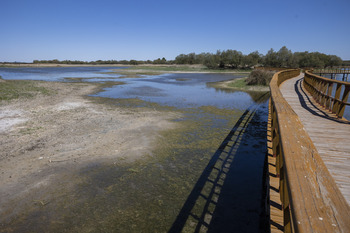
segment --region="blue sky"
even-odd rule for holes
[[[216,52],[218,50],[235,49],[246,54],[257,50],[264,54],[271,48],[278,50],[285,45],[294,52],[299,51],[318,51],[323,53],[337,55],[346,60],[350,60],[350,0],[344,0],[214,0],[149,0],[145,1],[129,0],[122,1],[114,0],[43,0],[0,0],[0,61],[21,61],[30,62],[35,59],[83,60],[87,61],[96,60],[122,59],[151,60],[164,57],[169,60],[182,53]]]

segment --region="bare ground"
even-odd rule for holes
[[[48,95],[38,95],[31,99],[20,99],[6,103],[0,102],[0,223],[21,211],[21,205],[39,189],[49,188],[51,184],[57,184],[57,180],[73,170],[95,161],[105,161],[112,163],[122,160],[130,162],[147,154],[151,154],[160,131],[175,127],[175,123],[169,121],[178,116],[174,113],[166,113],[153,110],[121,108],[111,105],[93,103],[85,96],[96,91],[96,85],[84,83],[67,83],[43,82],[39,84],[49,89],[55,94]],[[32,196],[31,201],[36,199]]]

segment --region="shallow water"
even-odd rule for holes
[[[18,79],[23,80],[30,80],[53,81],[68,81],[64,78],[85,78],[87,79],[96,78],[96,80],[89,80],[92,81],[108,81],[104,79],[109,77],[109,80],[114,81],[115,78],[118,78],[122,75],[106,73],[112,69],[123,69],[123,67],[13,67],[9,68],[5,67],[0,67],[0,75],[3,79],[14,80]]]
[[[113,98],[134,99],[139,99],[144,101],[157,103],[165,106],[169,106],[181,108],[185,108],[205,106],[209,105],[221,108],[239,109],[242,110],[254,103],[251,97],[245,92],[238,91],[224,92],[206,85],[207,82],[212,82],[223,81],[241,77],[243,75],[229,75],[207,74],[163,74],[165,75],[149,76],[145,76],[142,78],[134,78],[122,79],[128,85],[120,85],[103,89],[105,90],[93,96]]]
[[[92,96],[125,99],[138,99],[149,102],[157,103],[164,106],[181,107],[196,107],[210,105],[222,108],[238,109],[243,110],[255,102],[248,93],[239,91],[222,91],[206,85],[209,82],[214,82],[230,80],[236,78],[244,77],[246,75],[218,74],[168,74],[149,76],[142,76],[135,78],[125,78],[125,76],[111,73],[112,69],[123,69],[123,67],[46,67],[42,68],[30,67],[21,67],[17,68],[0,68],[0,75],[4,79],[13,80],[17,79],[28,80],[59,81],[67,82],[72,81],[96,82],[119,81],[125,82],[128,85],[117,85],[106,89],[105,90]]]
[[[259,97],[254,97],[244,92],[228,92],[210,87],[206,83],[233,79],[241,76],[214,74],[167,74],[154,76],[144,76],[140,78],[123,78],[124,85],[116,85],[93,96],[110,98],[110,103],[131,108],[150,106],[160,111],[178,111],[182,117],[173,120],[181,125],[173,130],[161,132],[157,142],[158,147],[148,155],[143,155],[141,159],[131,163],[118,160],[113,163],[105,163],[97,161],[61,179],[75,185],[68,193],[63,183],[39,195],[42,200],[51,199],[48,205],[31,207],[10,222],[3,225],[4,229],[14,232],[194,232],[199,228],[204,232],[221,232],[225,230],[243,232],[262,232],[262,177],[266,146],[266,130],[267,112],[266,95],[259,101],[255,102]],[[61,72],[55,71],[47,77],[43,74],[40,79],[53,81],[62,80],[70,73],[70,77],[88,78],[104,71],[94,69],[90,71],[77,69],[76,72]],[[38,74],[29,70],[27,75],[17,75],[28,80]],[[120,81],[118,77],[112,76],[116,81]]]

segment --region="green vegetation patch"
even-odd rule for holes
[[[9,100],[21,98],[30,98],[35,96],[36,95],[41,94],[48,95],[51,93],[50,92],[47,88],[41,87],[37,84],[41,83],[36,81],[18,80],[1,80],[0,83],[0,101],[7,100]]]
[[[274,72],[263,70],[257,69],[259,70],[254,70],[250,73],[248,77],[245,81],[247,85],[257,85],[268,86],[273,76]]]
[[[166,73],[187,73],[185,72],[192,73],[233,73],[237,74],[242,73],[249,73],[249,71],[243,70],[238,70],[216,69],[210,69],[203,65],[150,65],[146,66],[138,65],[136,66],[131,66],[125,69],[117,69],[112,71],[114,72],[106,72],[109,73],[116,74],[125,75],[125,78],[133,77],[137,77],[143,75],[158,75]]]
[[[219,89],[223,91],[231,92],[238,91],[242,91],[246,92],[250,95],[256,95],[260,96],[262,94],[259,92],[269,92],[269,87],[266,85],[262,85],[258,84],[252,85],[248,84],[247,81],[250,77],[246,77],[242,78],[239,78],[227,81],[208,83],[207,85],[214,88]],[[257,92],[256,94],[253,92]]]
[[[228,85],[229,87],[238,88],[242,89],[247,87],[246,81],[247,79],[247,77],[243,78],[241,78],[233,80],[233,81],[228,83]]]

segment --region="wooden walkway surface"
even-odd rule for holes
[[[284,97],[299,117],[311,139],[316,147],[321,157],[325,164],[345,198],[348,204],[350,205],[350,123],[346,121],[342,121],[337,119],[334,114],[330,114],[314,101],[302,86],[302,80],[303,74],[297,77],[286,81],[281,84],[280,89]]]

